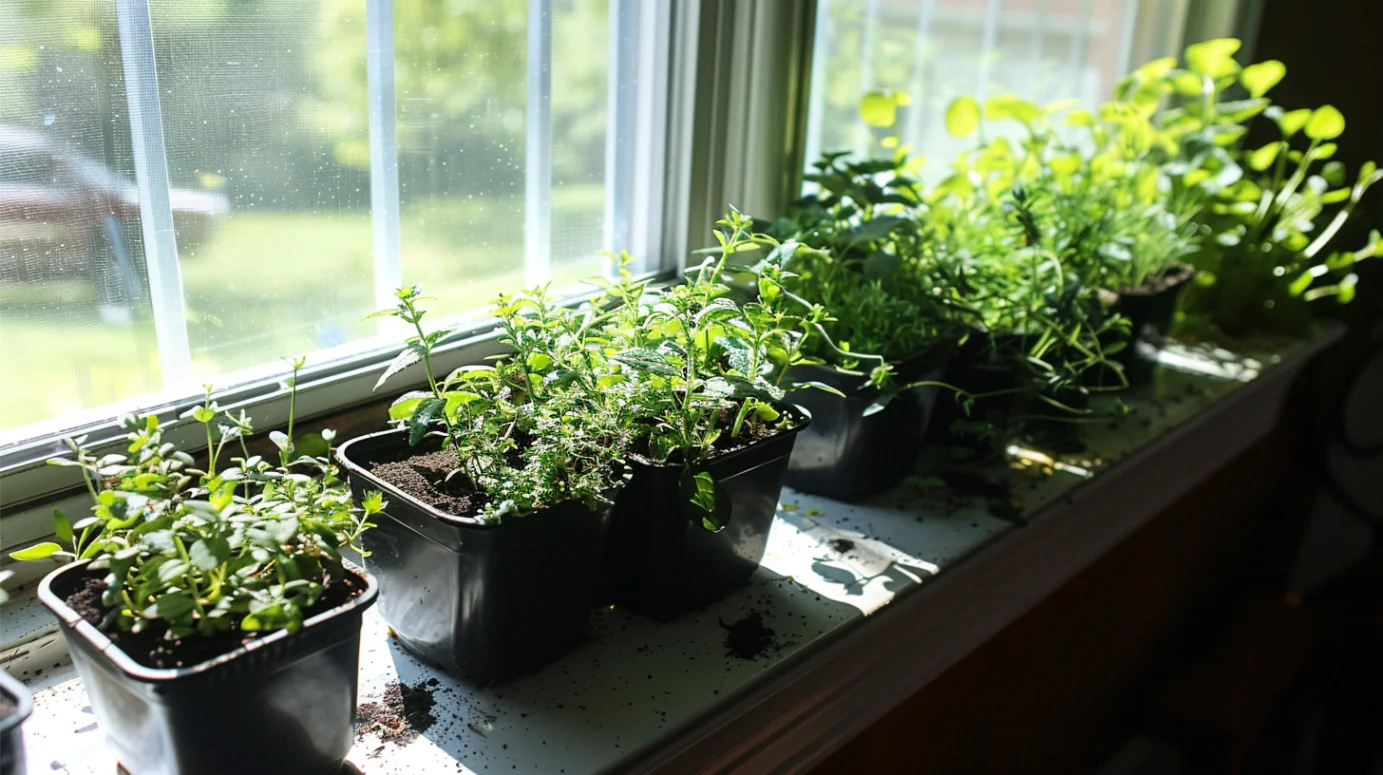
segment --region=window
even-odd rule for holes
[[[660,51],[656,6],[609,0],[39,0],[0,4],[0,441],[13,441],[197,394],[203,382],[228,387],[282,372],[281,358],[309,352],[315,364],[379,351],[399,338],[388,322],[362,320],[401,284],[425,282],[437,315],[476,314],[499,292],[550,281],[558,289],[603,272],[606,248],[649,251],[656,241],[628,242],[633,167],[641,148],[616,119],[655,110],[661,86],[647,82],[650,58]]]
[[[819,0],[812,90],[808,109],[807,164],[814,162],[823,151],[850,150],[867,155],[873,141],[870,129],[857,116],[859,97],[874,88],[907,92],[913,100],[899,115],[897,129],[901,142],[928,160],[923,171],[934,180],[969,143],[949,137],[942,121],[949,102],[964,94],[982,99],[1011,92],[1041,104],[1071,98],[1090,108],[1108,98],[1116,81],[1134,64],[1175,49],[1180,20],[1175,3],[1141,0]]]

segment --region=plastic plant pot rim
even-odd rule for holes
[[[0,734],[5,734],[24,722],[33,712],[32,698],[22,682],[0,669],[0,692],[11,699],[15,706],[15,710],[8,715],[0,719]]]
[[[151,668],[137,662],[112,642],[104,632],[84,619],[66,604],[65,600],[51,589],[52,580],[65,573],[75,573],[89,564],[90,559],[57,568],[43,579],[38,589],[39,598],[75,636],[83,638],[97,648],[103,657],[117,669],[134,680],[152,684],[169,683],[208,672],[259,650],[300,634],[281,629],[255,639],[232,650],[190,667],[178,668]],[[374,604],[378,594],[377,581],[362,568],[346,562],[346,569],[364,580],[367,586],[361,594],[341,605],[315,615],[304,621],[302,632],[353,610],[366,608]]]
[[[458,515],[443,511],[404,492],[390,483],[376,476],[363,466],[346,458],[346,451],[358,442],[364,442],[394,436],[400,436],[405,432],[395,428],[352,438],[335,449],[336,460],[347,472],[370,483],[371,487],[381,490],[388,497],[407,501],[424,514],[443,523],[470,529],[485,530],[499,529],[504,525],[504,521],[493,523],[482,522],[473,517]],[[627,470],[610,489],[601,494],[606,501],[606,507],[613,504],[615,496],[628,480]],[[513,519],[523,519],[535,512],[521,516],[514,516]],[[548,510],[559,507],[561,503],[543,508]]]
[[[811,422],[811,413],[801,406],[773,402],[773,406],[781,412],[793,415],[797,421],[794,426],[767,437],[756,440],[732,452],[707,458],[703,463],[703,468],[712,465],[723,465],[727,461],[733,461],[741,457],[758,451],[765,445],[786,436],[794,435],[807,428]],[[633,465],[658,470],[681,469],[687,466],[683,463],[653,462],[639,456],[630,455],[629,462]],[[758,469],[762,465],[757,465],[748,470]]]

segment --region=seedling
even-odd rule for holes
[[[109,631],[162,633],[169,640],[236,629],[246,632],[296,631],[329,586],[343,583],[346,570],[342,553],[347,547],[363,554],[358,540],[385,505],[379,493],[370,493],[358,510],[329,456],[330,431],[317,435],[327,446],[320,455],[296,454],[293,433],[284,433],[279,465],[249,454],[242,441],[252,431],[248,418],[223,411],[209,398],[183,416],[205,426],[208,449],[205,470],[189,454],[162,440],[165,429],[155,415],[125,417],[127,452],[96,457],[83,437],[66,441],[74,457],[49,460],[50,464],[78,468],[94,501],[91,515],[73,523],[60,511],[54,510],[56,542],[43,543],[10,555],[18,560],[91,560],[90,570],[105,571],[102,605],[108,611],[100,626]],[[220,457],[232,442],[242,451],[227,467],[219,467]],[[299,360],[286,387],[294,404]]]

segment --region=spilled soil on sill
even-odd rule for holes
[[[751,610],[746,616],[730,624],[720,621],[721,626],[726,630],[725,641],[727,656],[748,660],[752,660],[780,648],[776,631],[765,624],[762,613]]]
[[[380,701],[359,704],[356,715],[356,728],[357,740],[369,735],[375,735],[382,741],[402,746],[408,744],[432,727],[436,719],[432,712],[435,705],[433,689],[438,683],[437,678],[411,686],[397,681],[386,684],[384,695]]]

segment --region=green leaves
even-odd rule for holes
[[[1273,165],[1277,158],[1279,153],[1283,148],[1284,144],[1279,142],[1274,142],[1263,146],[1250,153],[1249,158],[1249,165],[1253,170],[1261,172],[1266,170]]]
[[[1262,97],[1283,79],[1286,73],[1286,66],[1278,60],[1267,60],[1244,68],[1240,75],[1240,81],[1254,99]]]
[[[1011,94],[995,96],[985,103],[985,118],[992,120],[1004,120],[1009,119],[1018,121],[1028,126],[1042,117],[1043,111],[1035,104]]]
[[[229,541],[223,537],[218,536],[207,539],[200,539],[193,543],[189,550],[189,554],[192,564],[204,571],[209,571],[228,561],[231,552]]]
[[[678,489],[684,512],[688,518],[698,523],[709,532],[720,532],[727,527],[731,518],[732,505],[727,493],[708,471],[695,472],[690,468],[684,468],[679,476]]]
[[[10,557],[16,560],[25,561],[34,561],[46,559],[63,550],[62,546],[56,543],[48,542],[43,542],[24,549],[10,553]]]
[[[430,397],[421,400],[407,419],[408,437],[410,446],[417,446],[428,432],[433,421],[443,416],[447,402],[444,398]]]
[[[890,128],[895,124],[897,109],[910,103],[910,96],[903,92],[890,90],[874,90],[865,94],[861,99],[859,106],[859,114],[862,120],[870,126],[882,128]]]
[[[1308,138],[1319,141],[1332,140],[1338,137],[1345,131],[1345,119],[1338,109],[1327,104],[1315,110],[1311,115],[1304,127],[1304,132]]]
[[[1238,71],[1239,67],[1232,57],[1241,47],[1241,41],[1231,38],[1214,39],[1191,45],[1185,50],[1188,68],[1197,74],[1214,78],[1231,75]]]
[[[946,110],[945,123],[947,130],[953,137],[960,138],[968,137],[978,129],[981,116],[980,105],[973,97],[963,96],[952,101]]]

